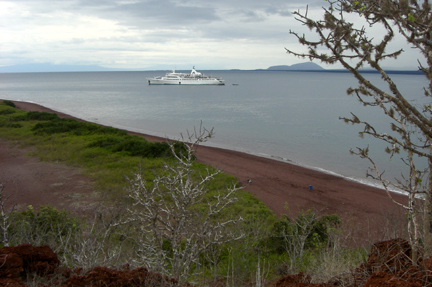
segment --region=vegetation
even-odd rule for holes
[[[407,205],[392,200],[396,204],[404,208],[408,215],[408,228],[411,244],[414,250],[412,260],[416,262],[419,248],[423,249],[427,255],[432,255],[432,151],[431,147],[432,131],[432,111],[430,100],[432,93],[432,43],[431,39],[432,27],[431,8],[430,1],[386,0],[382,1],[368,0],[335,0],[329,1],[330,7],[324,10],[323,20],[313,20],[305,13],[295,12],[296,19],[317,33],[318,40],[309,40],[304,36],[291,31],[307,49],[307,53],[300,53],[287,49],[287,53],[319,60],[327,64],[340,63],[346,69],[352,73],[359,83],[358,87],[348,89],[347,94],[356,96],[364,106],[379,108],[390,120],[389,131],[381,131],[374,128],[374,124],[353,114],[351,118],[342,118],[345,122],[363,126],[360,136],[369,135],[387,143],[386,151],[390,159],[402,153],[401,159],[407,167],[407,172],[400,178],[388,179],[369,154],[369,146],[365,148],[357,147],[352,153],[368,160],[371,166],[367,176],[380,181],[391,198],[390,189],[394,188],[405,191],[409,198]],[[430,82],[424,89],[424,95],[428,98],[424,104],[418,99],[414,101],[401,93],[396,84],[382,67],[383,60],[396,59],[403,53],[403,49],[390,50],[390,43],[394,40],[397,33],[418,52],[420,59],[415,59],[420,64],[419,68]],[[361,72],[364,67],[372,68],[381,74],[383,80],[387,85],[389,92],[368,81]],[[375,29],[383,29],[381,36],[370,36],[364,26],[357,27],[354,23],[357,19]],[[416,202],[419,197],[425,201]]]
[[[59,256],[65,266],[90,268],[100,265],[121,266],[127,263],[133,266],[148,265],[183,281],[198,282],[223,281],[231,286],[242,286],[246,281],[261,282],[288,273],[321,269],[320,279],[334,276],[336,271],[326,272],[330,258],[340,257],[346,268],[358,265],[364,257],[364,251],[355,249],[339,249],[343,245],[336,235],[343,224],[337,216],[321,215],[308,210],[300,215],[278,219],[257,199],[249,193],[242,191],[235,179],[211,167],[194,162],[194,146],[205,140],[206,134],[194,133],[188,140],[197,135],[191,146],[173,142],[156,144],[115,129],[58,117],[48,113],[27,113],[0,102],[0,138],[31,148],[31,154],[45,161],[60,161],[73,165],[83,167],[86,174],[95,179],[99,192],[109,198],[115,198],[115,203],[102,206],[96,210],[94,218],[79,218],[64,211],[48,206],[36,208],[29,206],[25,211],[6,210],[4,202],[8,199],[2,185],[0,189],[1,217],[0,236],[3,245],[15,245],[25,242],[36,245],[49,244]],[[151,213],[145,212],[146,208],[163,208],[153,214],[159,223],[150,227]]]
[[[14,103],[14,102],[8,100],[4,100],[3,103],[6,105],[10,106],[14,108],[16,107]]]
[[[53,246],[59,245],[66,237],[76,233],[80,229],[81,220],[71,215],[64,210],[60,211],[50,206],[40,206],[39,210],[35,210],[32,206],[28,206],[26,211],[18,212],[16,211],[10,215],[10,220],[14,222],[7,230],[8,236],[10,239],[9,244],[15,246],[25,242],[33,242],[31,243],[38,246],[47,244]]]

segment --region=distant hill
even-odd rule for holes
[[[27,64],[8,66],[0,67],[0,73],[25,73],[30,72],[28,73],[35,72],[73,72],[84,71],[88,72],[93,71],[115,71],[119,69],[115,69],[105,68],[100,66],[94,65],[56,65],[48,63],[39,63],[37,64]]]
[[[191,67],[185,65],[178,67],[171,65],[160,65],[143,68],[107,68],[95,65],[59,65],[48,63],[35,63],[33,64],[24,64],[0,67],[0,73],[23,73],[46,72],[92,72],[115,71],[166,71],[170,71],[174,69],[179,70],[185,70],[190,71]]]
[[[286,65],[282,65],[272,66],[267,69],[268,70],[279,70],[279,71],[283,70],[287,71],[304,70],[311,71],[313,70],[318,71],[322,71],[326,70],[317,64],[310,62],[304,62],[306,63],[302,63],[291,65],[292,66]]]

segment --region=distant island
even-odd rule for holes
[[[310,62],[304,62],[306,63],[301,63],[290,65],[282,65],[272,66],[267,69],[267,70],[284,71],[322,71],[326,70],[317,64]]]
[[[317,64],[310,62],[304,62],[306,63],[301,63],[290,65],[281,65],[271,66],[266,69],[257,69],[257,71],[284,71],[313,72],[336,73],[349,73],[349,71],[345,69],[325,69]],[[424,74],[418,70],[384,70],[389,74],[406,74],[419,75]],[[358,70],[362,73],[380,73],[374,69],[368,68]]]
[[[100,66],[94,65],[59,65],[47,63],[37,63],[33,64],[25,64],[8,66],[0,67],[0,73],[23,73],[46,72],[92,72],[111,71],[115,71],[116,69],[105,68]]]

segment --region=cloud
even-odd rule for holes
[[[198,0],[66,0],[59,1],[43,0],[0,0],[0,65],[7,65],[36,62],[59,62],[67,64],[97,64],[112,67],[143,67],[154,66],[159,63],[174,64],[196,64],[203,63],[213,67],[253,69],[282,64],[293,64],[302,61],[285,53],[284,47],[303,49],[289,33],[289,29],[314,35],[292,17],[292,12],[301,9],[303,12],[308,4],[309,15],[319,19],[323,13],[321,7],[327,3],[321,0],[305,2],[297,0],[220,0],[216,1]]]
[[[103,5],[95,7],[94,3],[88,2],[92,5],[91,9],[93,13],[99,17],[109,19],[115,19],[123,25],[139,28],[150,29],[161,27],[170,27],[186,25],[203,24],[215,21],[220,21],[220,18],[216,15],[215,10],[211,8],[182,4],[182,2],[172,1],[166,1],[153,0],[149,1],[129,2],[105,2]],[[83,7],[80,3],[79,8]]]

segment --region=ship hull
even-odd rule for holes
[[[151,85],[223,85],[226,83],[222,80],[218,79],[211,78],[213,79],[180,79],[163,79],[151,78],[147,78],[148,84]]]

